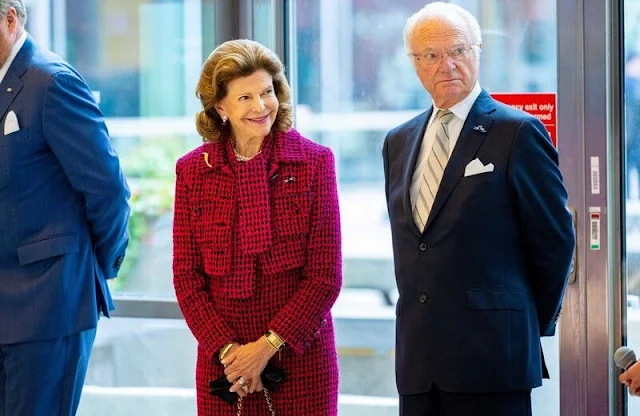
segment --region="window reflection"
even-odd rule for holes
[[[336,155],[342,223],[345,290],[351,298],[344,306],[344,313],[370,320],[357,336],[385,324],[392,325],[394,305],[397,298],[391,251],[391,240],[385,202],[381,149],[386,132],[415,116],[430,105],[430,98],[419,82],[404,49],[402,33],[406,19],[425,4],[424,0],[406,0],[393,3],[367,0],[297,0],[296,5],[296,62],[288,63],[295,66],[298,102],[296,107],[297,127],[304,135],[331,147]],[[483,30],[484,43],[481,61],[481,85],[490,92],[556,92],[556,0],[461,0],[453,2],[466,8],[477,17]],[[381,369],[393,372],[393,340],[371,341],[366,348],[353,352],[354,341],[341,336],[337,325],[341,373],[340,393],[369,396],[395,397],[395,385],[380,380]],[[535,415],[555,415],[559,414],[558,349],[557,338],[544,339],[545,355],[554,377],[534,393]]]
[[[402,31],[406,18],[425,4],[425,0],[295,0],[295,32],[297,61],[287,63],[296,67],[296,127],[307,137],[332,147],[336,155],[342,215],[345,288],[334,310],[341,371],[341,415],[374,413],[367,406],[388,409],[388,414],[397,414],[393,371],[394,309],[396,298],[389,226],[386,212],[380,151],[386,132],[424,110],[431,101],[415,76],[402,44]],[[194,92],[201,64],[213,47],[210,34],[216,23],[211,0],[27,0],[31,20],[28,29],[40,44],[53,48],[80,71],[94,91],[99,92],[100,104],[132,190],[131,246],[120,278],[111,283],[116,291],[151,296],[173,297],[171,266],[171,229],[175,159],[200,143],[192,119],[199,106]],[[195,396],[192,390],[195,344],[183,321],[116,319],[101,321],[80,415],[96,415],[99,408],[111,414],[195,414]],[[482,85],[491,92],[556,91],[556,0],[462,0],[456,2],[476,14],[483,28]],[[557,415],[557,343],[546,339],[545,352],[556,384],[535,393],[536,415]],[[274,2],[252,0],[254,35],[265,44],[273,41]]]

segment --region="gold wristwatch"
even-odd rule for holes
[[[274,350],[279,351],[284,347],[285,343],[285,341],[279,336],[274,332],[270,330],[268,330],[264,335],[266,340],[268,343]]]

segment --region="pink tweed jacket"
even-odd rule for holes
[[[287,340],[285,349],[274,357],[275,364],[285,369],[288,378],[280,390],[272,394],[276,414],[280,416],[329,416],[337,414],[338,371],[333,326],[330,310],[339,293],[342,277],[339,213],[334,158],[330,150],[303,137],[296,130],[266,140],[260,158],[242,165],[233,156],[230,142],[206,143],[182,157],[177,163],[174,229],[174,284],[178,302],[188,325],[198,342],[196,381],[199,415],[235,415],[235,408],[208,393],[208,382],[224,374],[216,356],[220,348],[232,339],[243,344],[255,340],[270,328]],[[262,393],[255,393],[243,401],[243,415],[269,415]]]

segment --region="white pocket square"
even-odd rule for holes
[[[485,165],[477,158],[473,159],[465,168],[464,177],[466,177],[494,171],[494,165],[491,163]]]
[[[20,129],[17,117],[14,111],[10,111],[7,115],[5,119],[4,130],[4,134],[5,136],[20,130]]]

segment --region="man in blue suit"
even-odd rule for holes
[[[0,0],[0,223],[3,227],[0,242],[0,416],[43,416],[72,415],[76,413],[100,311],[107,316],[113,305],[105,279],[116,278],[128,241],[127,229],[129,192],[115,152],[110,143],[104,121],[91,92],[79,74],[59,57],[37,46],[23,28],[28,17],[22,0]]]
[[[388,209],[391,224],[396,278],[400,296],[397,305],[396,379],[400,397],[400,413],[404,416],[448,415],[453,416],[531,416],[531,389],[541,385],[543,369],[539,336],[553,336],[571,263],[575,238],[556,152],[543,125],[537,119],[493,100],[478,84],[479,60],[482,43],[480,28],[475,18],[460,6],[439,2],[429,4],[406,21],[405,45],[420,80],[433,99],[433,107],[389,132],[384,143],[383,153]]]

